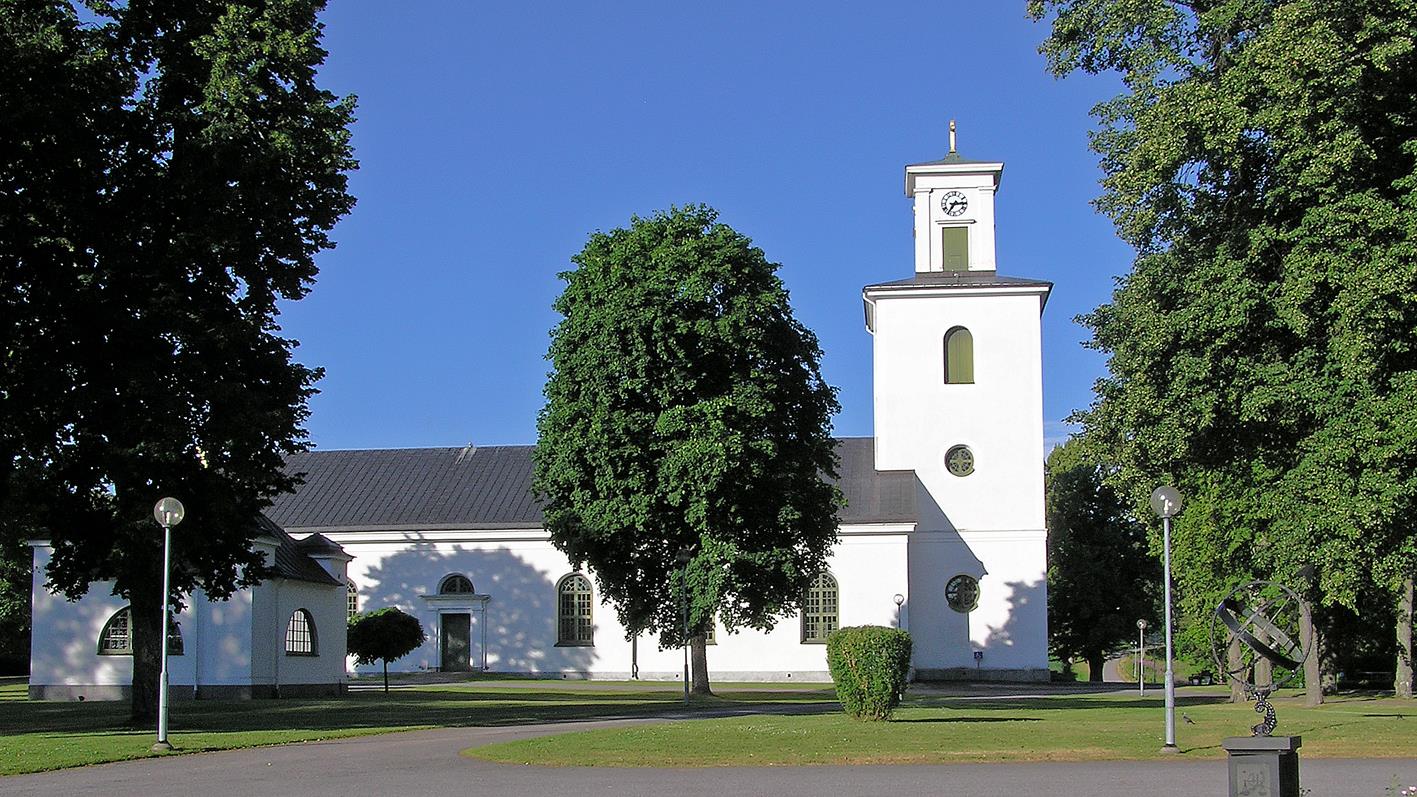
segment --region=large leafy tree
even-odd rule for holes
[[[1138,618],[1157,627],[1157,594],[1161,583],[1159,559],[1148,550],[1146,527],[1133,518],[1131,504],[1121,499],[1104,480],[1105,471],[1086,450],[1082,439],[1074,437],[1048,454],[1047,473],[1049,636],[1052,653],[1065,662],[1078,657],[1088,662],[1091,681],[1101,681],[1106,655],[1136,638]]]
[[[321,0],[204,0],[65,3],[52,0],[0,0],[0,186],[0,490],[0,515],[6,536],[47,535],[55,549],[47,575],[50,588],[76,599],[97,580],[109,580],[134,609],[133,715],[146,720],[155,708],[161,620],[161,536],[150,515],[156,498],[169,494],[183,499],[189,514],[174,535],[173,600],[197,587],[218,598],[261,577],[253,519],[273,495],[294,486],[281,470],[284,456],[303,448],[307,398],[319,373],[292,361],[293,342],[278,335],[277,300],[301,298],[316,275],[315,254],[333,245],[326,234],[352,207],[345,174],[355,166],[348,139],[354,104],[317,87]]]
[[[1412,0],[1032,0],[1031,14],[1051,21],[1052,33],[1043,48],[1055,73],[1117,71],[1126,90],[1095,110],[1101,124],[1092,141],[1102,157],[1105,193],[1098,203],[1138,254],[1131,274],[1120,280],[1111,302],[1086,318],[1096,346],[1109,354],[1110,377],[1099,381],[1096,404],[1082,416],[1087,432],[1114,450],[1120,466],[1115,480],[1138,504],[1161,479],[1173,479],[1192,501],[1178,524],[1176,572],[1195,612],[1232,581],[1258,574],[1292,580],[1312,564],[1319,603],[1354,607],[1365,584],[1378,584],[1395,598],[1410,594],[1417,553],[1409,520],[1417,503],[1417,138],[1417,3]],[[1398,666],[1398,693],[1412,694],[1410,613]]]
[[[629,227],[591,235],[554,306],[564,318],[555,329],[548,357],[553,365],[539,422],[534,480],[553,542],[574,562],[588,564],[627,629],[658,632],[665,646],[683,643],[681,601],[686,600],[695,661],[695,689],[709,690],[703,641],[716,616],[729,630],[744,627],[766,628],[799,605],[807,581],[821,571],[836,537],[835,449],[828,426],[839,405],[819,371],[820,350],[815,335],[794,319],[777,269],[750,240],[717,221],[714,210],[695,205],[632,220]],[[681,550],[692,554],[686,564],[677,561]]]

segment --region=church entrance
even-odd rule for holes
[[[471,670],[470,655],[471,642],[470,637],[470,614],[441,614],[441,671],[464,672]]]

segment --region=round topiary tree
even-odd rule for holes
[[[906,686],[912,650],[912,641],[909,634],[901,629],[876,626],[844,627],[832,633],[827,639],[827,659],[838,697],[845,711],[854,718],[875,721],[889,720],[900,701]]]
[[[390,607],[372,612],[360,614],[350,619],[348,630],[348,650],[358,664],[367,665],[379,661],[383,662],[384,691],[388,691],[388,663],[404,656],[420,647],[426,639],[423,628],[417,619],[395,607]]]

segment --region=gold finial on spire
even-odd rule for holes
[[[949,123],[949,154],[956,154],[956,122],[952,118]]]

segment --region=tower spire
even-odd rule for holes
[[[949,123],[949,154],[957,154],[956,149],[956,121],[952,118]]]

